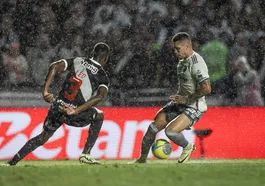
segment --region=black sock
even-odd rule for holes
[[[35,150],[37,148],[42,145],[48,140],[50,136],[48,134],[48,136],[43,133],[42,133],[37,136],[34,137],[27,142],[18,152],[10,161],[7,162],[11,165],[15,165],[26,156],[31,152]]]
[[[143,138],[142,142],[141,151],[141,155],[140,159],[145,160],[146,160],[151,147],[153,144],[155,140],[156,135],[159,131],[156,126],[152,123],[151,123],[148,128],[148,129]]]
[[[82,153],[89,154],[90,154],[91,150],[93,147],[98,137],[98,135],[101,129],[103,123],[103,119],[98,119],[94,121],[93,121],[90,126],[89,131],[88,137],[86,141],[86,143],[84,149]]]

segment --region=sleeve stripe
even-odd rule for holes
[[[62,61],[65,63],[64,71],[67,69],[68,65],[67,61],[65,59],[61,59],[61,60],[56,61],[50,64],[51,67],[52,65],[58,63]]]
[[[200,83],[205,80],[209,79],[209,77],[206,77],[204,78],[198,82]]]
[[[67,69],[68,65],[67,61],[64,59],[61,60],[65,63],[65,66],[64,71]]]
[[[106,84],[103,84],[99,85],[99,87],[103,86],[104,87],[108,90],[109,90],[108,86],[104,85]]]
[[[52,66],[54,64],[58,63],[60,61],[56,61],[54,62],[53,62],[49,65]]]
[[[193,64],[199,63],[198,62],[196,55],[195,55],[191,57],[193,62]]]

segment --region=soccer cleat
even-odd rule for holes
[[[136,164],[147,163],[146,160],[143,160],[139,158],[134,161],[130,162],[127,163],[130,164]]]
[[[186,163],[189,159],[191,154],[196,148],[196,146],[194,144],[190,143],[186,146],[188,147],[183,148],[183,149],[182,153],[178,160],[178,163]]]
[[[83,164],[100,164],[102,163],[98,161],[93,158],[90,154],[86,154],[82,153],[79,158],[79,162]]]
[[[8,162],[6,163],[0,165],[1,166],[11,166]]]

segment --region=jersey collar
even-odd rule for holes
[[[101,66],[101,64],[94,60],[93,57],[89,59],[91,60],[91,61],[96,64]]]
[[[193,52],[190,56],[185,59],[185,61],[189,61],[188,62],[192,60],[192,56],[196,55],[195,54],[194,50]]]
[[[195,53],[194,50],[193,52],[190,56],[186,58],[186,60],[190,60],[191,58]]]

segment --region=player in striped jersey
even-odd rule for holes
[[[83,151],[79,159],[80,163],[95,164],[100,164],[100,162],[94,159],[90,154],[90,152],[95,143],[103,123],[104,116],[103,112],[96,108],[95,106],[104,99],[107,95],[109,83],[109,79],[103,67],[108,60],[110,49],[108,45],[104,43],[97,43],[94,47],[92,58],[80,57],[76,57],[72,59],[62,59],[51,64],[46,80],[43,92],[43,97],[46,102],[51,103],[51,106],[49,110],[43,126],[43,131],[38,135],[28,141],[6,165],[15,165],[27,155],[31,152],[48,141],[48,140],[60,126],[64,123],[71,126],[78,127],[83,127],[90,125],[88,137]],[[69,71],[67,75],[57,98],[55,98],[53,94],[49,92],[49,88],[54,77],[58,71],[65,71],[65,70]]]
[[[159,110],[144,136],[142,141],[141,156],[133,163],[145,163],[151,146],[154,142],[157,133],[163,129],[165,129],[166,136],[175,143],[183,148],[182,153],[178,160],[179,163],[183,163],[187,162],[191,154],[195,149],[195,144],[189,143],[181,132],[186,129],[189,129],[194,123],[198,121],[207,109],[205,98],[205,96],[211,92],[211,87],[209,79],[208,70],[205,62],[201,56],[192,49],[192,42],[189,35],[183,31],[173,36],[172,43],[176,54],[179,59],[179,62],[177,67],[178,81],[178,90],[176,94],[169,97],[171,101],[160,110]]]

